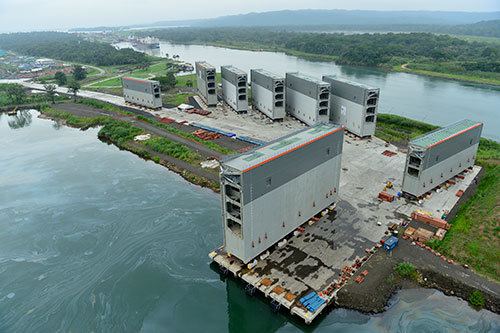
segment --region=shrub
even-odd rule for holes
[[[416,269],[413,264],[406,262],[402,262],[404,263],[400,263],[395,266],[395,270],[396,272],[400,277],[410,279],[417,280],[419,275],[417,270]]]
[[[99,131],[98,136],[101,138],[105,138],[110,140],[118,144],[118,145],[122,145],[126,142],[132,140],[136,136],[143,133],[143,130],[133,126],[126,122],[109,119],[106,123],[104,127]]]
[[[470,295],[468,300],[470,305],[474,308],[479,309],[484,308],[485,302],[485,300],[482,292],[478,290],[474,290]]]
[[[144,142],[145,145],[150,148],[157,152],[164,154],[183,160],[187,162],[193,162],[197,159],[201,158],[198,154],[186,146],[182,144],[175,142],[169,140],[161,137],[156,137],[145,141]]]

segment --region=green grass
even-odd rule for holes
[[[403,68],[399,65],[394,66],[392,70],[435,77],[476,83],[494,85],[500,85],[500,73],[472,71],[456,71],[452,69],[453,65],[452,63],[438,64],[416,63],[410,63],[407,68]]]
[[[161,76],[166,74],[166,67],[167,61],[163,60],[164,61],[154,63],[146,68],[142,69],[132,69],[123,73],[122,73],[120,77],[114,77],[98,82],[91,84],[90,87],[99,88],[105,88],[116,87],[121,86],[121,77],[124,76],[137,78],[142,79],[147,79],[156,76]],[[114,67],[109,68],[110,73],[112,72],[118,75],[119,69]]]
[[[485,305],[485,301],[484,296],[482,292],[478,290],[474,290],[470,295],[468,301],[470,305],[474,308],[478,310],[482,309]]]
[[[402,278],[410,279],[416,281],[420,280],[419,279],[419,273],[413,265],[413,264],[407,262],[403,262],[398,264],[394,267],[395,272]]]
[[[177,106],[183,103],[187,103],[188,99],[188,97],[193,96],[193,94],[186,93],[182,93],[172,94],[168,93],[167,95],[163,97],[163,103],[164,103],[171,106]]]
[[[406,143],[411,139],[420,135],[424,134],[439,127],[436,126],[395,115],[383,114],[379,114],[377,117],[377,122],[375,136],[376,136],[386,141],[394,143]]]
[[[79,117],[71,114],[65,111],[56,110],[48,106],[43,106],[40,111],[51,118],[63,120],[70,126],[78,128],[85,129],[92,127],[103,125],[108,121],[108,117],[104,116],[100,117]]]
[[[122,85],[121,81],[121,77],[115,77],[103,81],[97,82],[91,85],[91,87],[102,88],[115,87],[120,86]]]
[[[431,246],[440,252],[462,263],[466,263],[472,267],[478,272],[494,279],[500,282],[500,240],[499,236],[500,228],[500,214],[498,208],[500,204],[500,166],[497,159],[497,164],[483,163],[485,173],[478,187],[476,192],[465,204],[461,206],[457,215],[451,222],[451,227],[442,241],[435,241],[431,243]]]
[[[236,152],[232,150],[222,146],[214,142],[204,140],[199,138],[191,133],[183,131],[171,125],[162,123],[154,119],[149,118],[142,116],[137,116],[137,119],[147,122],[155,126],[163,129],[171,133],[179,136],[202,144],[209,148],[222,154],[228,155],[236,153]]]
[[[144,141],[145,146],[159,153],[168,155],[181,160],[194,164],[198,165],[197,161],[198,162],[202,160],[201,156],[189,148],[179,143],[171,141],[165,138],[161,137],[155,137],[148,140]]]
[[[132,77],[137,78],[148,78],[154,76],[162,76],[166,75],[167,70],[166,67],[167,62],[165,61],[161,61],[163,62],[156,63],[151,65],[144,69],[138,69],[133,71],[129,74],[126,75]]]
[[[132,116],[135,116],[135,114],[131,112],[126,111],[119,107],[115,105],[105,102],[98,100],[87,98],[81,98],[77,100],[77,103],[83,104],[91,107],[108,111],[116,113],[121,114]]]
[[[127,122],[115,120],[108,117],[104,125],[100,130],[98,134],[99,138],[110,140],[111,142],[116,143],[119,147],[134,139],[132,138],[145,132],[141,129],[136,127]]]

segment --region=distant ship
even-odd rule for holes
[[[133,42],[133,46],[136,47],[146,47],[152,49],[156,49],[160,48],[160,43],[159,39],[154,37],[149,36],[147,37],[134,39],[136,40]]]

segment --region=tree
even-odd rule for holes
[[[6,92],[7,95],[10,101],[17,104],[21,103],[25,98],[26,97],[26,93],[24,89],[21,85],[17,84],[12,84],[7,87]]]
[[[193,82],[191,80],[187,80],[186,82],[186,86],[189,87],[193,87]]]
[[[77,98],[77,94],[81,87],[79,82],[75,80],[72,80],[68,82],[68,93],[70,93],[73,95],[74,99],[75,102]]]
[[[44,87],[48,96],[49,96],[52,102],[52,104],[55,104],[56,86],[53,84],[45,84]]]
[[[167,74],[166,76],[154,77],[153,80],[159,81],[161,88],[162,91],[167,91],[172,88],[176,86],[177,81],[173,72],[167,72]]]
[[[67,77],[66,74],[60,71],[59,71],[55,73],[54,78],[59,86],[63,86],[66,85],[67,81]]]
[[[79,65],[75,65],[74,64],[72,73],[75,80],[80,81],[86,78],[87,74],[85,69],[81,66]]]
[[[175,87],[175,86],[177,82],[176,78],[173,72],[169,71],[166,76],[166,82],[165,82],[168,87],[171,88]]]

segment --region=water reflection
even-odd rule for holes
[[[61,123],[57,121],[53,123],[52,126],[55,130],[58,130],[62,128],[63,127],[62,123]]]
[[[377,70],[370,68],[363,67],[359,67],[341,66],[340,69],[340,75],[345,77],[349,77],[351,79],[363,82],[364,81],[376,79],[380,80],[384,80],[387,78],[388,72]]]
[[[9,116],[8,123],[9,127],[12,129],[18,129],[30,126],[32,122],[32,117],[33,117],[29,110],[22,110],[17,112],[18,113],[14,116]]]

